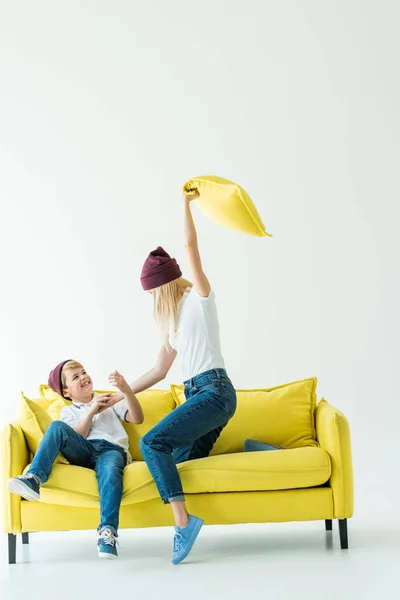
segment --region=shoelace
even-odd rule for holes
[[[38,484],[39,486],[39,484],[35,476],[31,474],[27,474],[23,476],[27,479],[35,480],[34,481]]]
[[[176,552],[179,550],[181,541],[182,539],[182,534],[178,533],[176,533],[174,539],[174,552]]]
[[[105,545],[110,545],[112,546],[119,545],[117,539],[110,530],[104,530],[106,531],[102,532],[100,536],[103,541]]]

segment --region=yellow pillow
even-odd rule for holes
[[[252,235],[262,237],[271,235],[265,231],[265,227],[253,202],[245,190],[238,185],[229,180],[214,176],[202,176],[190,180],[185,183],[183,187],[184,193],[199,192],[200,197],[196,200],[200,208],[206,216],[220,225]]]
[[[140,450],[139,444],[141,437],[172,411],[175,407],[175,403],[172,394],[170,390],[159,390],[151,389],[140,393],[136,395],[142,407],[144,415],[144,420],[142,424],[135,424],[123,423],[129,437],[129,447],[133,460],[143,460]]]
[[[242,452],[245,439],[247,438],[286,448],[295,448],[309,446],[317,446],[314,422],[314,415],[316,404],[316,377],[283,385],[277,387],[263,390],[237,390],[237,411],[222,432],[213,449],[211,455]],[[171,390],[178,406],[185,401],[184,391],[182,386],[171,385]]]
[[[60,420],[60,416],[61,412],[65,406],[70,405],[71,405],[71,402],[67,403],[62,399],[60,398],[61,399],[56,400],[51,403],[50,404],[46,412],[50,416],[52,420]]]
[[[62,401],[66,407],[71,405],[71,401],[63,397],[56,392],[52,390],[49,386],[45,384],[41,384],[38,389],[42,399],[47,402],[49,407],[54,401]],[[114,394],[118,391],[114,389],[113,391],[105,390],[92,390],[98,394],[102,394],[107,393]]]
[[[19,423],[26,439],[28,447],[31,453],[35,455],[45,432],[48,427],[53,421],[49,414],[38,404],[34,401],[29,399],[21,392]],[[67,460],[60,454],[59,454],[55,462],[58,463],[69,464]]]

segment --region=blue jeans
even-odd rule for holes
[[[186,402],[174,410],[143,436],[140,442],[141,452],[154,479],[163,503],[167,504],[171,501],[184,500],[184,495],[176,464],[189,460],[207,457],[221,432],[235,412],[236,408],[236,392],[224,369],[215,369],[199,375],[185,383],[185,390]]]
[[[42,485],[48,480],[54,462],[60,450],[71,464],[95,470],[97,479],[100,499],[100,524],[98,528],[99,534],[105,529],[111,529],[117,535],[119,520],[119,513],[123,490],[123,484],[122,479],[127,460],[126,452],[122,447],[101,439],[89,441],[75,431],[67,424],[60,421],[54,421],[47,429],[27,473],[34,475]]]

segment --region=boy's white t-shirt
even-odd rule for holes
[[[215,299],[215,293],[211,290],[207,298],[201,297],[193,286],[190,291],[186,292],[182,298],[178,313],[177,332],[170,332],[170,345],[177,351],[177,355],[180,362],[184,382],[208,370],[220,368],[225,368],[224,361],[221,350],[217,309]]]
[[[104,439],[112,443],[120,446],[127,452],[128,462],[132,462],[132,458],[129,452],[129,441],[128,436],[121,422],[125,420],[128,409],[127,403],[124,400],[111,407],[106,409],[98,414],[94,415],[91,428],[86,440]],[[74,428],[80,424],[87,416],[90,408],[90,403],[74,403],[69,406],[64,407],[59,419]],[[96,394],[94,394],[93,399],[95,398]]]

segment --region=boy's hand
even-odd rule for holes
[[[123,394],[119,392],[117,393],[113,393],[111,394],[107,403],[107,407],[111,407],[118,403],[122,400],[124,399],[124,394]]]
[[[109,383],[118,389],[121,393],[125,395],[125,393],[130,391],[130,388],[124,377],[117,371],[115,369],[110,375],[108,379]]]
[[[104,410],[109,407],[109,402],[111,398],[111,394],[102,394],[95,397],[90,404],[90,410],[89,412],[93,415],[94,415],[98,414]]]

